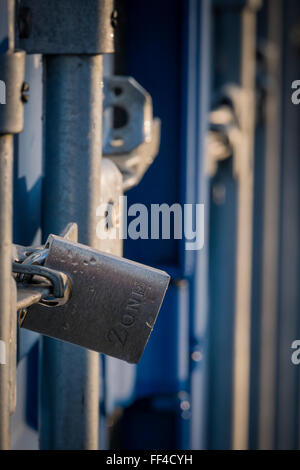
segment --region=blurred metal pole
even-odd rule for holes
[[[96,209],[100,202],[100,178],[102,143],[102,55],[49,55],[44,57],[45,89],[45,171],[43,232],[45,236],[50,233],[60,233],[69,222],[77,222],[79,229],[79,242],[92,246],[96,246]],[[41,449],[98,449],[99,409],[99,354],[85,349],[44,337],[43,342],[41,377],[40,435]]]
[[[248,449],[250,392],[251,314],[251,290],[252,256],[253,210],[253,163],[255,128],[255,91],[256,57],[256,19],[257,11],[260,1],[254,0],[249,0],[242,13],[241,29],[242,33],[241,64],[241,84],[244,102],[241,107],[240,124],[243,137],[239,150],[239,159],[237,163],[238,189],[238,216],[236,273],[235,316],[234,361],[233,396],[233,449]]]
[[[188,83],[187,90],[188,120],[187,159],[186,194],[188,203],[204,203],[206,216],[205,227],[208,227],[209,201],[208,181],[205,172],[205,147],[207,128],[207,115],[209,108],[210,84],[211,24],[212,0],[204,0],[200,3],[196,0],[189,0],[186,7],[188,14],[188,58],[187,77]],[[186,252],[186,272],[194,269],[193,279],[190,285],[191,304],[190,308],[191,316],[190,341],[191,407],[192,411],[190,423],[190,448],[195,449],[203,449],[207,447],[207,428],[206,424],[208,404],[207,386],[208,380],[208,319],[207,315],[208,307],[207,299],[208,295],[207,275],[208,265],[208,246],[196,252]],[[200,358],[194,359],[198,353]],[[190,125],[197,122],[197,126]],[[207,240],[207,232],[204,239]]]
[[[260,356],[261,363],[260,367],[259,416],[259,448],[271,451],[275,445],[275,437],[276,397],[274,392],[276,388],[276,372],[277,364],[275,355],[277,340],[277,302],[278,280],[279,221],[280,203],[280,170],[281,136],[280,128],[281,122],[281,88],[282,84],[281,69],[282,18],[283,10],[283,0],[272,0],[268,6],[268,42],[266,46],[267,79],[266,114],[266,153],[264,191],[264,228],[262,290],[261,321]]]

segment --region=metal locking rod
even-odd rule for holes
[[[86,0],[83,5],[82,0],[63,0],[52,2],[45,0],[21,0],[19,43],[27,52],[43,54],[45,85],[44,102],[45,120],[44,135],[45,147],[44,209],[43,234],[60,233],[68,223],[73,221],[78,224],[78,237],[81,243],[96,246],[96,210],[100,200],[102,133],[102,54],[114,52],[114,33],[111,18],[114,9],[113,0]],[[99,440],[99,354],[48,338],[44,338],[41,352],[40,449],[97,449]],[[24,14],[29,10],[29,18]]]
[[[236,275],[235,302],[234,363],[233,392],[233,431],[232,439],[234,450],[248,449],[249,433],[250,389],[251,329],[251,273],[252,251],[253,205],[253,160],[254,150],[253,146],[255,127],[255,64],[256,42],[256,17],[260,1],[252,2],[253,6],[245,7],[242,13],[242,37],[241,84],[244,94],[243,105],[241,109],[240,121],[244,139],[240,150],[237,170],[239,187],[238,192],[238,213]]]

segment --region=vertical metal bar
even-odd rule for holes
[[[207,132],[207,115],[209,107],[210,69],[210,36],[212,7],[211,0],[205,0],[199,3],[195,0],[189,0],[188,5],[188,83],[187,110],[189,114],[187,148],[187,176],[186,181],[187,193],[186,197],[188,204],[192,202],[197,204],[204,203],[206,216],[205,225],[206,230],[209,211],[208,179],[205,173],[205,136]],[[191,407],[192,411],[190,425],[190,447],[194,449],[205,448],[207,444],[206,422],[207,398],[208,334],[207,315],[207,267],[208,249],[207,244],[203,249],[197,252],[187,252],[186,257],[186,267],[187,274],[193,265],[194,274],[191,280],[190,294],[191,298],[191,324],[190,367]],[[196,121],[197,126],[190,125]]]
[[[8,449],[10,446],[10,432],[11,390],[10,381],[11,377],[10,372],[10,357],[11,319],[11,256],[12,234],[12,189],[13,167],[13,134],[8,135],[0,135],[0,268],[0,338],[2,346],[2,351],[4,356],[0,362],[0,449]],[[7,41],[2,42],[2,49],[7,48],[8,52],[14,49],[14,1],[10,0],[6,2],[7,24]]]
[[[9,50],[14,50],[15,46],[14,28],[15,14],[15,4],[14,0],[2,0],[0,4],[0,50],[2,54]]]
[[[253,188],[253,161],[255,118],[255,99],[254,92],[255,88],[256,40],[256,8],[247,5],[242,13],[241,83],[244,99],[240,119],[243,141],[239,148],[239,156],[237,172],[239,188],[238,193],[238,216],[236,274],[235,319],[234,356],[233,399],[233,449],[247,449],[248,445],[250,373],[251,301],[252,238]]]
[[[15,48],[15,27],[14,29],[15,21],[15,1],[13,0],[7,0],[7,16],[8,36],[8,50],[14,50]]]
[[[261,362],[260,371],[259,412],[259,448],[264,449],[273,449],[275,444],[275,421],[276,403],[274,391],[276,387],[276,358],[275,354],[277,337],[277,306],[278,272],[279,226],[279,220],[280,202],[279,198],[280,190],[280,151],[281,137],[280,133],[281,89],[281,52],[282,30],[281,26],[283,7],[282,0],[273,0],[271,6],[269,1],[268,24],[268,49],[266,53],[268,81],[268,92],[266,100],[266,148],[264,196],[264,232],[263,257],[261,324],[260,353]]]
[[[79,229],[79,241],[92,246],[96,246],[96,209],[100,201],[100,180],[102,121],[102,55],[82,56],[45,56],[45,63],[45,159],[45,181],[43,234],[60,233],[68,222],[77,222]],[[44,338],[41,365],[41,398],[40,423],[41,449],[98,449],[99,398],[99,354],[48,338]]]
[[[11,257],[12,231],[12,185],[13,163],[13,135],[0,135],[0,267],[0,337],[4,351],[2,359],[0,362],[0,449],[8,449],[10,445],[10,358],[9,353],[11,329]]]

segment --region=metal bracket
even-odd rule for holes
[[[210,112],[210,128],[208,132],[207,141],[208,146],[206,166],[207,173],[212,176],[216,173],[219,162],[233,155],[233,168],[234,176],[238,177],[240,169],[241,161],[240,163],[241,154],[240,150],[243,146],[242,141],[244,137],[244,133],[240,127],[241,117],[243,106],[247,108],[250,97],[249,92],[236,85],[230,84],[223,88],[218,101],[219,104]]]
[[[22,132],[24,123],[23,110],[24,101],[27,101],[25,93],[28,87],[24,82],[25,70],[25,52],[21,51],[13,52],[9,51],[0,55],[0,79],[3,86],[3,104],[0,104],[0,134],[16,134]]]
[[[95,245],[96,248],[104,252],[114,254],[118,256],[122,256],[122,251],[123,241],[121,236],[121,232],[123,224],[123,210],[121,197],[123,196],[123,178],[121,173],[115,163],[108,158],[102,158],[101,167],[101,192],[100,207],[105,207],[107,215],[106,238],[97,238]]]
[[[18,43],[20,47],[30,54],[38,53],[43,54],[89,54],[87,55],[110,53],[114,52],[114,34],[115,18],[113,0],[71,0],[50,1],[46,0],[21,0],[17,15],[17,21],[19,33]]]
[[[146,171],[152,163],[159,152],[161,123],[159,119],[153,119],[153,110],[151,97],[132,77],[115,76],[104,78],[104,110],[105,126],[103,136],[103,155],[108,157],[117,165],[123,176],[123,190],[125,191],[138,184]]]

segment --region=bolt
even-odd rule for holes
[[[112,12],[111,19],[111,24],[113,28],[116,28],[118,20],[118,14],[117,10],[115,10]]]
[[[21,93],[21,98],[23,103],[27,103],[29,100],[29,95],[28,93],[30,88],[28,83],[26,82],[24,82],[22,86]]]

